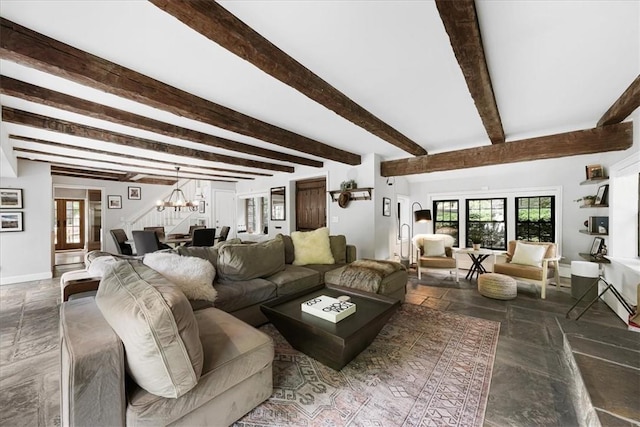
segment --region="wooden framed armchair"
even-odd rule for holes
[[[456,262],[453,256],[453,251],[452,247],[455,241],[452,236],[444,234],[420,234],[413,237],[412,242],[415,249],[416,257],[416,266],[418,274],[418,278],[421,279],[421,273],[422,269],[430,268],[447,269],[451,270],[456,268]]]
[[[494,272],[507,275],[519,280],[536,284],[541,286],[541,298],[546,299],[546,285],[551,282],[551,278],[553,278],[556,286],[559,286],[559,262],[560,258],[557,254],[557,246],[555,243],[543,242],[519,241],[511,240],[508,244],[505,263],[500,263],[496,262],[494,266]],[[537,251],[537,256],[527,256],[527,249],[531,249],[535,250],[531,245],[546,247],[545,251]],[[524,248],[518,248],[518,244],[524,244]],[[523,252],[519,249],[525,249]],[[519,253],[515,253],[518,249]]]

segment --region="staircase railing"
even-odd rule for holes
[[[198,213],[187,210],[175,210],[171,208],[167,208],[162,211],[157,211],[155,203],[147,209],[124,220],[121,226],[130,237],[132,230],[141,230],[145,227],[160,226],[165,227],[165,234],[171,234],[183,224],[193,215]],[[196,195],[197,188],[196,180],[185,180],[177,185],[183,192],[188,200],[194,200]],[[173,188],[163,196],[163,200],[167,198],[175,188]]]

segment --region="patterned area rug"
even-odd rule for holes
[[[274,378],[274,393],[269,399],[237,422],[234,426],[385,426],[481,426],[483,422],[500,326],[498,322],[469,317],[409,304],[403,304],[370,346],[339,372],[325,366],[292,348],[270,323],[260,328],[275,341]]]

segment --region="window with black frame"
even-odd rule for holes
[[[496,198],[492,199],[466,199],[466,244],[468,248],[472,246],[472,239],[481,241],[482,247],[487,249],[502,250],[506,250],[506,198]]]
[[[533,197],[515,197],[516,217],[516,239],[539,242],[555,242],[555,196],[535,196]]]
[[[451,236],[455,239],[454,246],[459,246],[459,204],[458,200],[442,200],[433,202],[434,220],[433,219],[434,231],[437,234],[446,234]]]

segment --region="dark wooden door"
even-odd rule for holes
[[[84,200],[55,199],[55,250],[84,249],[84,219],[85,215],[84,206]]]
[[[326,178],[315,179],[305,180],[296,182],[296,230],[301,231],[305,231],[314,230],[326,226],[326,206],[327,202],[326,187]]]

